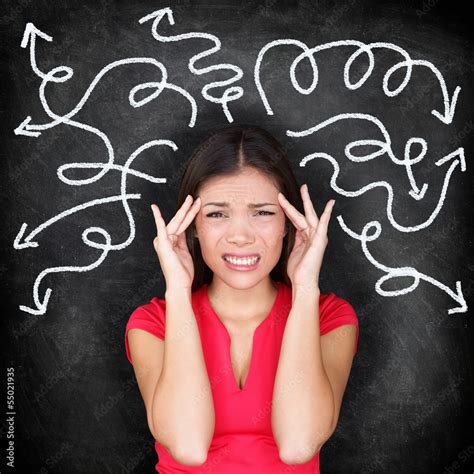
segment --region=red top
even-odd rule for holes
[[[177,473],[208,473],[211,469],[214,474],[270,474],[290,472],[296,474],[310,473],[319,474],[319,452],[307,463],[287,465],[280,460],[277,446],[272,435],[271,422],[271,405],[273,388],[285,325],[291,307],[292,289],[282,282],[275,282],[278,287],[277,297],[269,314],[255,330],[250,367],[245,386],[240,390],[233,374],[230,356],[230,336],[226,328],[210,306],[207,283],[192,294],[192,306],[197,321],[214,403],[215,415],[215,430],[206,461],[202,466],[187,466],[175,461],[166,449],[155,440],[155,448],[158,455],[158,461],[155,467],[160,474]],[[133,328],[140,328],[161,339],[165,338],[166,300],[154,297],[150,302],[137,308],[130,317],[125,332],[125,345],[128,359],[132,363],[127,338],[127,331]],[[357,336],[354,350],[355,354],[358,341],[358,319],[353,308],[348,302],[332,293],[320,294],[320,334],[323,335],[341,325],[354,324],[357,328]]]

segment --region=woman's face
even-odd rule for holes
[[[246,168],[241,174],[233,177],[214,177],[204,183],[198,194],[201,198],[201,207],[195,218],[195,225],[203,259],[216,276],[231,286],[240,289],[251,287],[269,275],[270,271],[276,266],[281,255],[283,239],[285,235],[285,214],[278,201],[278,190],[269,178],[257,170],[250,168]],[[245,267],[246,271],[236,269],[226,263],[223,258],[224,254],[257,254],[261,257],[255,266]],[[257,208],[251,205],[268,203]],[[227,205],[221,205],[217,203],[227,203]]]

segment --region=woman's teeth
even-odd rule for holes
[[[261,257],[247,258],[240,259],[232,257],[224,256],[223,258],[227,261],[233,264],[238,265],[252,265],[256,263],[260,258]]]

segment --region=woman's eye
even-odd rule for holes
[[[216,212],[212,212],[206,215],[208,217],[214,217],[214,215],[219,214],[217,215],[222,215],[222,213],[218,211],[214,211]],[[260,215],[272,215],[276,214],[274,212],[266,211],[260,210],[262,211],[258,211],[258,213],[266,213]]]

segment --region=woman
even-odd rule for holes
[[[351,305],[333,293],[320,293],[319,274],[327,241],[327,229],[334,201],[328,202],[320,218],[316,215],[306,185],[299,189],[284,150],[273,136],[259,127],[233,125],[212,134],[195,150],[185,170],[179,194],[177,212],[166,226],[157,204],[152,206],[158,234],[153,243],[166,281],[165,298],[153,299],[133,312],[126,327],[125,342],[128,359],[132,363],[146,410],[149,429],[154,437],[158,460],[156,470],[162,474],[174,472],[257,473],[319,473],[319,450],[335,430],[358,339],[358,319]]]

